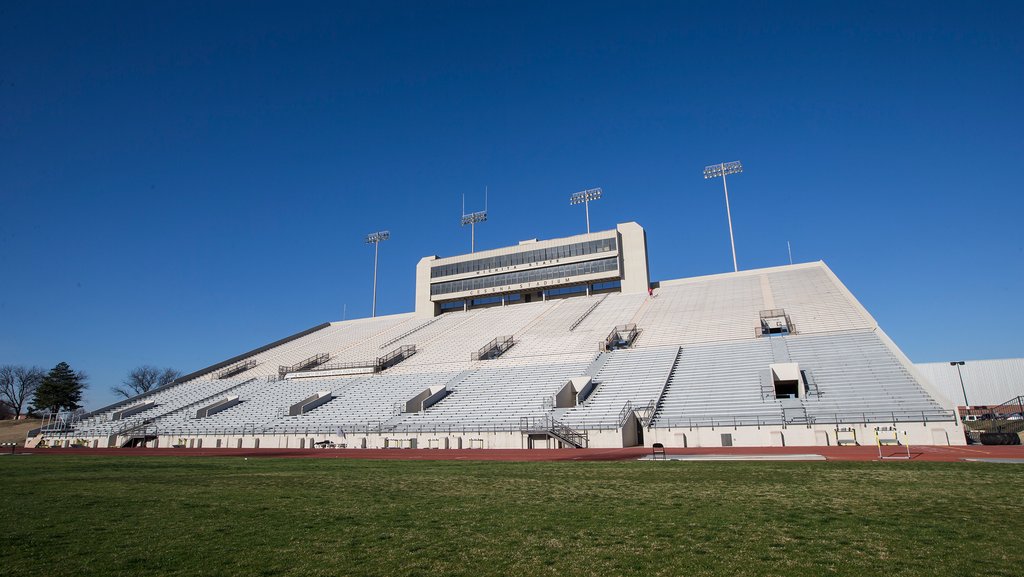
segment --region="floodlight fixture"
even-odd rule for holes
[[[572,194],[569,199],[570,205],[584,204],[585,206],[587,233],[590,234],[589,211],[589,202],[599,200],[603,194],[603,190],[600,188],[592,188]]]
[[[707,179],[728,175],[740,173],[744,170],[740,161],[734,161],[732,162],[722,163],[706,166],[704,170],[704,178]]]
[[[738,271],[733,230],[726,178],[727,175],[740,173],[744,170],[740,161],[733,161],[713,165],[709,165],[704,168],[704,178],[707,179],[722,177],[725,195],[731,247],[734,266],[734,272]]]
[[[487,203],[487,190],[485,186],[485,208],[483,211],[479,211],[467,214],[465,211],[465,195],[463,195],[463,204],[461,221],[461,226],[469,225],[471,228],[471,253],[475,252],[475,224],[484,222],[488,219],[488,214],[486,209]]]
[[[368,244],[374,244],[378,243],[382,241],[389,240],[390,236],[390,231],[379,231],[366,235],[366,240],[364,241]]]
[[[389,240],[390,236],[390,232],[385,230],[367,234],[365,240],[366,244],[371,244],[375,245],[374,254],[373,295],[371,314],[375,318],[378,260],[379,246],[380,242]]]
[[[487,211],[480,211],[478,212],[471,213],[462,216],[461,222],[462,226],[483,222],[487,220]]]

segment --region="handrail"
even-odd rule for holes
[[[511,335],[496,337],[489,342],[477,351],[471,355],[471,360],[491,360],[500,356],[512,347],[515,343],[514,337]]]
[[[230,366],[215,374],[215,378],[219,380],[227,378],[248,370],[256,366],[258,362],[254,359],[248,359],[250,360],[243,361]]]
[[[555,436],[578,448],[586,448],[589,441],[587,434],[576,430],[559,422],[554,421],[550,432]]]
[[[416,345],[412,344],[410,345],[403,345],[383,356],[376,359],[377,370],[382,371],[393,366],[410,357],[417,352]]]
[[[642,426],[649,427],[652,422],[658,406],[657,401],[651,399],[646,407],[637,411],[641,414],[639,415]]]
[[[279,379],[283,378],[286,374],[299,371],[317,366],[327,362],[330,357],[328,353],[319,353],[289,366],[279,366],[278,373]]]
[[[619,428],[622,428],[628,420],[631,415],[633,411],[633,405],[631,401],[627,400],[625,404],[622,408],[619,413],[618,422]]]
[[[377,365],[377,360],[371,360],[369,361],[356,361],[340,363],[327,363],[308,369],[308,371],[313,372],[337,370],[356,368],[372,368],[376,373]]]
[[[439,316],[431,319],[426,322],[415,327],[384,343],[377,348],[382,349],[389,346],[430,325],[442,318]]]
[[[628,348],[632,346],[639,334],[639,331],[635,323],[615,326],[604,341],[602,349],[607,351]]]
[[[642,419],[644,426],[649,427],[653,421],[658,411],[662,405],[667,394],[670,382],[683,354],[683,347],[679,347],[672,365],[669,370],[661,389],[658,399],[650,402],[647,409],[646,419]]]
[[[569,328],[569,332],[573,332],[603,301],[609,296],[606,294],[599,299],[595,302],[578,318],[571,324]]]
[[[814,424],[853,424],[919,422],[939,422],[954,421],[955,417],[951,411],[877,411],[875,412],[851,412],[814,415]],[[664,427],[712,428],[719,427],[788,425],[782,414],[778,416],[761,416],[741,417],[734,415],[705,415],[699,418],[659,419],[659,428]]]
[[[577,448],[586,448],[589,442],[589,438],[586,432],[580,431],[553,419],[549,414],[541,416],[527,416],[521,417],[519,430],[521,433],[540,432],[557,438]],[[477,428],[477,432],[483,432],[489,430]]]
[[[786,313],[785,309],[768,309],[759,311],[759,322],[755,329],[755,337],[759,338],[765,335],[777,334],[781,335],[788,334],[795,334],[797,332],[789,314]],[[785,326],[770,326],[769,319],[778,318],[780,317],[785,319]],[[785,331],[781,332],[784,327]]]

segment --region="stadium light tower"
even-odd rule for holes
[[[585,206],[587,233],[590,234],[589,211],[589,202],[599,200],[602,196],[603,192],[601,188],[594,188],[575,193],[570,196],[570,205],[574,205],[583,203]]]
[[[743,171],[742,165],[740,161],[729,162],[706,166],[704,169],[704,178],[709,179],[721,176],[723,179],[723,184],[727,210],[727,214],[734,267],[734,272],[738,271],[733,231],[726,179],[727,175],[739,173]]]
[[[951,361],[949,364],[956,367],[958,374],[965,402],[965,408],[969,408],[970,406],[968,401],[961,370],[961,366],[965,365],[965,361]]]
[[[471,253],[475,252],[475,224],[487,221],[487,191],[485,187],[485,210],[467,214],[465,212],[465,195],[463,195],[463,207],[461,221],[461,226],[471,225]]]
[[[367,235],[365,241],[368,244],[375,244],[374,260],[373,291],[372,317],[375,317],[376,299],[377,277],[378,255],[380,242],[390,239],[390,231],[379,231]]]

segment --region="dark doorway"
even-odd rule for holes
[[[790,398],[798,398],[799,384],[797,380],[792,380],[788,381],[774,381],[775,393],[777,399]]]

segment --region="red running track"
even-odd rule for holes
[[[651,448],[633,447],[634,448],[529,450],[523,449],[240,449],[152,449],[148,448],[106,449],[76,448],[46,449],[17,449],[17,453],[45,456],[52,455],[199,457],[320,458],[411,460],[519,461],[617,461],[637,459],[651,453]],[[880,457],[876,446],[827,447],[771,447],[689,448],[666,448],[667,455],[821,455],[830,461],[876,461]],[[1024,459],[1024,446],[971,446],[913,446],[910,450],[911,461],[952,462],[977,458]],[[906,456],[905,447],[883,447],[882,455],[895,457]]]

